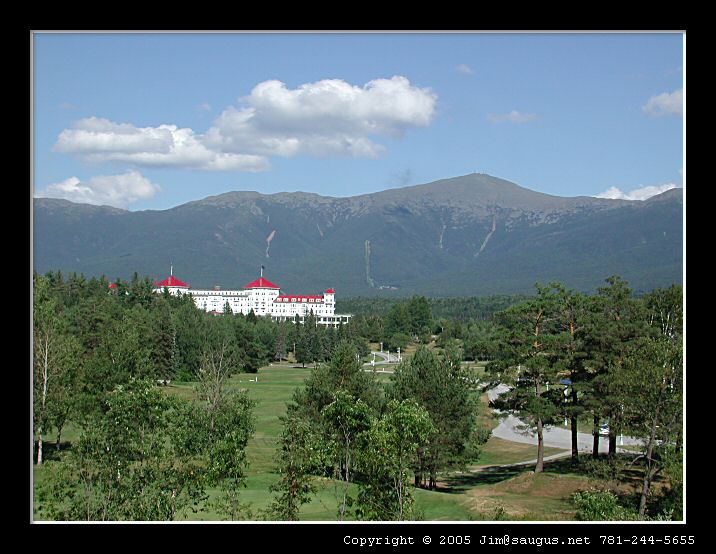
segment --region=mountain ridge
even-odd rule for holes
[[[673,189],[644,202],[583,197],[560,197],[534,191],[486,174],[469,175],[351,197],[332,197],[302,192],[285,192],[266,195],[255,191],[232,191],[162,210],[130,211],[35,198],[35,266],[40,273],[50,270],[77,271],[88,275],[128,278],[135,271],[157,277],[164,276],[171,260],[179,277],[198,288],[218,285],[236,289],[252,279],[262,264],[267,267],[269,277],[295,293],[332,287],[345,296],[422,294],[450,296],[530,292],[536,281],[560,280],[570,287],[593,291],[610,274],[620,274],[641,290],[682,281],[682,189]]]

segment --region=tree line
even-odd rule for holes
[[[44,436],[55,432],[58,451],[65,426],[71,420],[81,432],[63,463],[51,464],[37,498],[48,514],[57,519],[173,519],[180,511],[208,506],[233,519],[252,515],[240,499],[247,466],[245,447],[254,430],[253,405],[245,393],[226,386],[232,373],[255,371],[271,362],[289,359],[314,366],[304,386],[297,389],[288,407],[277,456],[279,479],[271,488],[275,499],[263,517],[297,520],[302,505],[312,499],[319,478],[331,478],[336,485],[338,519],[420,519],[413,493],[416,487],[435,488],[440,475],[475,462],[489,434],[476,423],[478,391],[460,361],[485,359],[491,382],[511,385],[494,406],[511,410],[534,427],[538,440],[536,472],[544,470],[544,427],[568,419],[571,425],[573,461],[578,461],[577,432],[589,417],[594,457],[598,457],[601,425],[608,424],[609,457],[616,456],[618,434],[642,438],[643,445],[634,462],[643,474],[637,515],[646,517],[654,481],[663,476],[671,485],[660,503],[676,517],[680,515],[683,448],[683,291],[680,286],[658,289],[636,298],[623,280],[612,276],[593,296],[572,291],[557,283],[536,287],[536,294],[511,303],[484,319],[434,317],[429,299],[416,297],[393,303],[383,315],[359,315],[337,328],[318,326],[312,313],[303,321],[274,322],[270,317],[232,314],[227,304],[221,316],[198,310],[190,297],[154,293],[152,281],[137,276],[110,289],[108,280],[56,273],[33,276],[33,374],[34,460],[43,465]],[[371,342],[382,342],[387,350],[416,345],[415,354],[399,365],[385,388],[362,366]],[[163,393],[157,383],[169,380],[192,381],[195,398],[190,401]],[[208,501],[207,487],[219,488],[219,495]]]
[[[682,491],[681,480],[683,453],[683,290],[680,285],[654,290],[636,299],[623,279],[612,275],[594,296],[569,290],[557,283],[537,287],[537,293],[533,298],[495,314],[495,358],[486,366],[494,381],[511,384],[511,390],[496,401],[494,406],[511,410],[535,429],[538,441],[536,473],[544,470],[544,427],[569,419],[572,441],[572,460],[578,460],[577,440],[580,421],[590,417],[593,440],[592,456],[598,459],[600,435],[603,421],[608,430],[608,456],[616,456],[618,435],[626,435],[640,439],[642,445],[636,460],[642,470],[642,483],[639,495],[638,518],[645,518],[654,480],[661,474],[670,482],[669,495],[663,502],[677,517],[681,512]]]

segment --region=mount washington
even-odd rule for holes
[[[682,282],[683,256],[683,190],[678,187],[644,201],[613,200],[590,197],[561,197],[536,192],[485,174],[469,175],[359,196],[340,198],[300,192],[263,195],[256,192],[230,192],[164,210],[129,211],[47,198],[34,198],[33,235],[34,269],[40,273],[58,270],[111,279],[129,279],[135,273],[161,279],[168,275],[171,262],[176,276],[196,288],[240,288],[257,277],[263,264],[265,275],[286,291],[307,294],[333,287],[340,296],[468,296],[534,292],[534,284],[558,281],[570,288],[592,292],[610,275],[622,275],[637,292]]]

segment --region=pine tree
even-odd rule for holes
[[[387,391],[388,397],[399,401],[408,400],[414,401],[426,409],[435,427],[435,432],[431,433],[428,444],[418,450],[418,464],[414,469],[416,486],[427,478],[427,485],[431,490],[435,488],[438,472],[455,467],[459,467],[476,454],[471,448],[476,430],[476,407],[472,398],[469,384],[463,377],[458,354],[454,352],[440,357],[423,345],[420,345],[411,359],[397,367],[391,379],[391,385]]]
[[[500,399],[500,405],[515,411],[521,419],[525,420],[535,428],[538,440],[537,459],[535,473],[543,472],[544,465],[544,442],[543,431],[545,425],[553,422],[559,410],[554,399],[554,386],[551,395],[547,388],[550,383],[556,383],[558,379],[555,356],[557,338],[555,331],[555,318],[557,298],[552,285],[546,287],[537,285],[537,294],[534,298],[494,315],[501,328],[502,334],[500,342],[502,351],[498,359],[488,364],[487,369],[493,373],[499,373],[502,382],[514,380],[514,387]]]

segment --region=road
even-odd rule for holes
[[[372,354],[383,359],[385,363],[398,363],[398,357],[397,353],[392,353],[376,351],[372,351],[371,354]],[[377,364],[381,362],[376,361]]]
[[[508,415],[501,420],[499,424],[492,432],[493,436],[515,442],[537,445],[537,439],[536,432],[527,428],[523,422],[512,415]],[[566,450],[571,450],[571,430],[559,427],[546,426],[543,431],[544,445],[548,447],[562,448]],[[591,433],[579,433],[578,434],[578,452],[591,452],[593,447],[593,437]],[[619,437],[617,451],[626,451],[619,446],[630,446],[642,444],[639,440],[629,437]],[[491,401],[510,389],[507,385],[502,384],[486,392]],[[608,452],[608,437],[601,436],[599,446],[599,452]],[[494,411],[499,413],[499,409]]]

